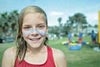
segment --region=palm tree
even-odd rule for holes
[[[70,16],[68,21],[70,26],[71,26],[71,29],[76,28],[76,32],[82,31],[83,27],[83,24],[87,24],[87,21],[85,16],[83,15],[85,14],[80,13],[76,13],[72,16]]]
[[[62,18],[60,17],[57,19],[59,23],[59,30],[58,31],[60,36],[62,33],[62,28],[63,30],[62,22],[61,24]]]
[[[77,32],[82,31],[83,27],[83,24],[87,24],[87,21],[85,16],[83,16],[85,15],[81,13],[78,13],[74,14],[73,18],[74,16],[74,20],[76,24]]]

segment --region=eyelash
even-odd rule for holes
[[[42,25],[37,27],[41,28],[44,28],[46,26]]]
[[[45,27],[45,25],[39,25],[41,26],[37,26],[37,28],[41,29]],[[32,28],[30,27],[24,27],[22,28],[27,29]]]
[[[28,29],[32,27],[23,27],[24,29]]]

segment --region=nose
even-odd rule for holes
[[[37,36],[38,35],[38,31],[36,29],[32,29],[31,32],[32,37],[33,36]]]

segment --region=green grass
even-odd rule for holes
[[[49,45],[55,48],[59,49],[63,51],[67,59],[67,63],[68,67],[100,67],[100,52],[97,52],[93,50],[93,49],[88,46],[83,46],[81,50],[77,51],[70,51],[68,48],[68,46],[63,45],[62,42],[67,40],[65,39],[67,38],[62,38],[64,39],[59,39],[51,40],[49,41]],[[7,43],[3,44],[0,44],[0,66],[1,64],[2,55],[6,48],[7,49],[9,47],[13,46],[14,43]],[[89,39],[86,38],[83,40],[87,41]]]
[[[53,40],[49,42],[52,47],[62,50],[66,56],[67,60],[67,63],[68,67],[99,67],[100,65],[100,57],[99,59],[100,55],[100,52],[97,52],[93,50],[93,49],[86,45],[82,47],[82,49],[78,51],[72,51],[68,49],[68,46],[63,45],[62,42],[67,40],[65,39],[65,37],[64,39],[57,40]],[[89,41],[90,43],[89,37],[84,38],[85,41]]]

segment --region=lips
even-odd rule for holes
[[[34,42],[38,42],[41,38],[42,37],[38,38],[27,38],[30,40]]]
[[[41,38],[33,38],[29,40],[36,41],[40,39]]]

